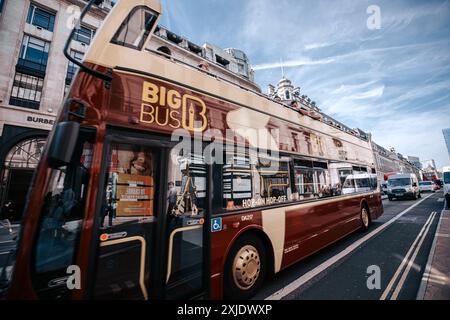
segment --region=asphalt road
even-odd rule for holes
[[[310,299],[378,299],[382,297],[388,299],[415,299],[418,291],[443,205],[443,195],[441,191],[435,194],[425,194],[422,200],[409,200],[383,201],[384,213],[378,220],[372,222],[371,228],[366,232],[356,232],[289,268],[269,279],[254,299],[289,299],[293,300]],[[0,225],[0,270],[7,257],[7,252],[15,247],[14,235],[18,230],[18,226],[13,226],[13,236],[8,231],[6,227]],[[380,276],[380,287],[369,289],[367,285],[368,280],[372,273],[368,273],[368,266],[379,266]],[[408,260],[404,261],[405,256],[414,258],[409,270],[405,271],[408,267]],[[391,282],[391,290],[386,290]],[[354,247],[352,251],[348,249]]]
[[[261,291],[256,295],[254,299],[288,299],[292,300],[331,299],[349,299],[353,300],[362,299],[416,299],[420,284],[441,212],[444,205],[442,191],[434,194],[424,194],[422,199],[416,200],[397,200],[393,201],[383,200],[384,214],[377,220],[372,222],[371,228],[366,232],[356,232],[289,268],[269,279]],[[379,268],[379,273],[373,270],[368,267]],[[376,282],[376,274],[380,282]],[[369,288],[367,282],[373,285]]]

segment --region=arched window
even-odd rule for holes
[[[46,138],[39,137],[26,140],[20,142],[13,147],[6,156],[4,166],[7,168],[11,168],[32,169],[36,168],[40,158],[44,146],[46,142]]]
[[[20,221],[24,207],[28,188],[31,182],[34,170],[37,166],[46,142],[46,138],[38,137],[25,140],[18,143],[10,149],[4,161],[2,170],[0,172],[0,206],[2,215],[0,219],[9,219],[13,221]]]
[[[286,90],[285,92],[285,96],[286,100],[290,100],[290,94],[289,90]]]

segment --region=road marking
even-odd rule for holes
[[[438,197],[437,202],[444,202],[444,198],[439,198]]]
[[[265,300],[280,300],[292,292],[296,290],[331,266],[352,252],[364,243],[382,231],[412,209],[434,194],[430,194],[401,212],[385,223],[366,235],[347,247],[347,248],[327,260],[318,266],[301,276],[292,282],[288,285],[265,298]]]
[[[409,249],[403,259],[401,263],[392,277],[382,295],[379,300],[385,300],[390,292],[397,279],[401,273],[404,267],[409,260],[409,258],[412,253],[414,249],[414,248],[419,241],[428,225],[429,225],[431,220],[434,215],[434,211],[429,217],[421,229],[419,233],[411,245]]]
[[[428,258],[425,270],[422,276],[421,282],[416,298],[416,300],[424,300],[424,298],[428,282],[432,282],[433,281],[429,278],[432,272],[432,261],[433,261],[436,248],[437,240],[438,240],[437,233],[439,232],[441,224],[443,219],[447,219],[447,217],[444,217],[445,206],[444,202],[444,207],[441,212],[440,219],[439,219],[435,234]]]
[[[416,258],[428,233],[436,215],[436,212],[434,212],[433,211],[431,220],[423,234],[410,260],[409,261],[407,266],[405,270],[390,299],[391,300],[395,300],[397,299],[400,292],[403,287],[407,277]]]

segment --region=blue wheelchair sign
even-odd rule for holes
[[[222,229],[222,218],[213,218],[211,221],[211,232],[215,232],[223,230]]]

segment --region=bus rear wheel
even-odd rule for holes
[[[252,297],[262,285],[265,279],[267,271],[266,262],[266,255],[263,242],[260,238],[249,234],[243,236],[238,239],[231,249],[225,266],[224,289],[224,295],[226,299],[231,299],[235,300],[248,299]]]

